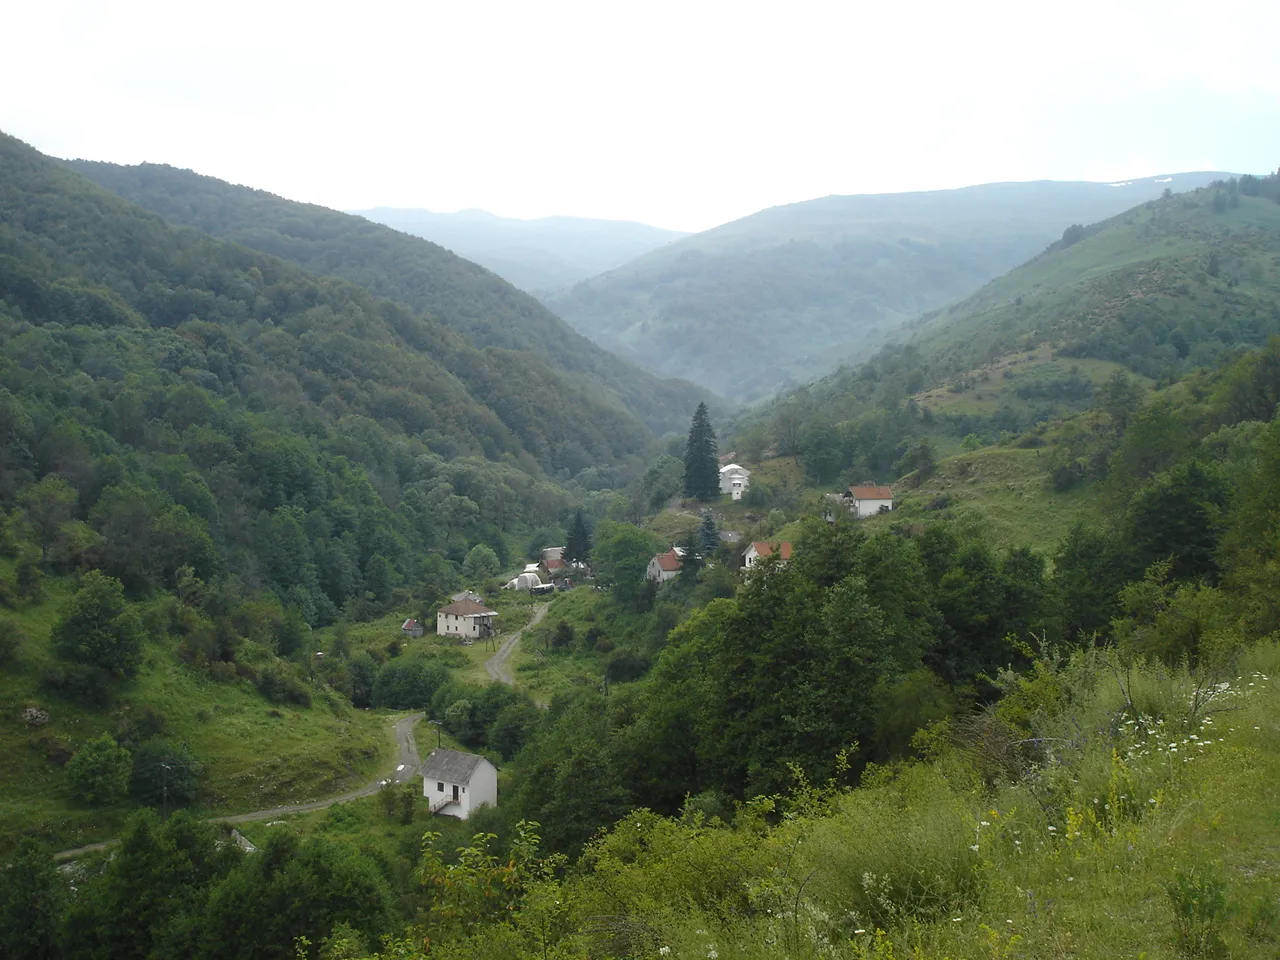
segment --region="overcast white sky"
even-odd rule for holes
[[[452,210],[474,207],[517,218],[559,214],[638,220],[678,229],[703,229],[764,207],[831,194],[928,189],[1002,180],[1113,179],[1197,169],[1263,172],[1280,166],[1280,3],[1270,0],[1191,2],[875,2],[564,2],[271,2],[8,1],[0,5],[0,128],[53,155],[123,162],[163,162],[344,210],[378,205]]]

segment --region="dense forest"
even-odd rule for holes
[[[601,344],[638,359],[666,375],[684,377],[726,396],[747,401],[765,399],[781,389],[826,373],[841,361],[864,358],[905,322],[965,294],[1035,255],[1073,223],[1091,223],[1117,214],[1170,188],[1180,192],[1207,185],[1217,174],[1182,174],[1120,185],[1047,182],[985,185],[949,191],[824,198],[772,208],[676,242],[547,300],[553,310]]]
[[[583,410],[583,420],[637,418],[659,433],[682,428],[690,410],[708,394],[686,382],[661,379],[605,351],[561,321],[536,300],[483,269],[433,243],[355,216],[292,201],[169,166],[146,164],[132,167],[72,160],[71,169],[179,226],[186,226],[295,263],[312,274],[336,276],[428,316],[461,335],[470,343],[506,358],[501,374],[510,378],[512,367],[551,368],[565,386],[567,404]],[[529,396],[529,402],[546,403],[545,396]]]

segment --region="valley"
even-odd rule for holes
[[[674,240],[546,300],[580,330],[498,276],[430,242],[351,216],[163,165],[57,161],[8,136],[0,141],[0,825],[0,953],[43,960],[182,958],[800,957],[1269,956],[1280,942],[1274,805],[1280,503],[1280,176],[1179,175],[1118,186],[1040,183],[810,201]]]

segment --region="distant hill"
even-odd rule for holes
[[[75,160],[66,162],[69,168],[169,221],[291,261],[312,273],[336,276],[433,317],[477,347],[515,351],[559,373],[573,389],[590,397],[588,404],[609,404],[626,419],[635,417],[656,433],[686,429],[693,410],[708,394],[688,383],[663,379],[607,352],[568,326],[533,298],[490,272],[436,245],[356,216],[297,202],[167,165],[147,164],[130,166]]]
[[[489,269],[521,289],[540,295],[554,292],[611,269],[688,235],[635,222],[567,217],[551,217],[526,220],[500,217],[482,210],[467,210],[455,213],[436,213],[426,209],[377,208],[350,212],[432,241]]]
[[[1111,184],[1051,181],[991,184],[950,191],[831,197],[773,208],[672,244],[546,300],[553,310],[601,344],[635,358],[664,374],[683,377],[738,400],[759,399],[790,383],[810,380],[846,360],[866,355],[902,323],[969,292],[1040,252],[1073,224],[1089,224],[1160,196],[1166,188],[1178,192],[1206,185],[1223,174],[1186,173]]]
[[[1156,199],[1063,238],[1036,257],[955,304],[922,317],[903,331],[904,339],[917,348],[933,379],[974,370],[1005,356],[1048,344],[1059,357],[1112,361],[1150,378],[1168,379],[1192,368],[1213,365],[1223,353],[1258,345],[1280,329],[1280,179],[1247,177],[1165,199]]]

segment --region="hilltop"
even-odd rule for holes
[[[867,355],[902,323],[973,290],[1037,254],[1074,224],[1087,224],[1119,213],[1168,190],[1183,191],[1208,184],[1220,174],[1186,173],[1115,184],[1052,182],[990,184],[948,191],[831,197],[773,208],[671,244],[547,300],[551,309],[601,344],[635,358],[667,375],[682,376],[736,400],[765,398],[787,384],[807,381],[845,360]]]
[[[349,212],[433,242],[487,268],[519,288],[539,296],[559,291],[583,280],[616,267],[689,234],[635,222],[559,216],[526,220],[501,217],[478,209],[442,214],[427,210],[382,207]]]
[[[1280,250],[1280,203],[1276,203],[1276,177],[1224,181],[1218,186],[1155,200],[1060,239],[1044,252],[962,300],[907,326],[904,336],[936,373],[963,373],[1005,356],[1049,343],[1060,356],[1112,361],[1148,377],[1173,377],[1194,367],[1211,365],[1222,355],[1243,346],[1256,346],[1280,329],[1273,307],[1280,288],[1276,257]]]
[[[66,164],[77,173],[174,223],[293,262],[312,274],[336,276],[425,315],[511,366],[534,364],[550,368],[585,407],[588,421],[608,405],[621,420],[636,418],[658,434],[683,428],[692,409],[708,394],[690,384],[661,378],[603,350],[550,313],[540,302],[485,269],[433,243],[348,214],[293,201],[189,171],[158,164],[131,166],[76,160]]]

